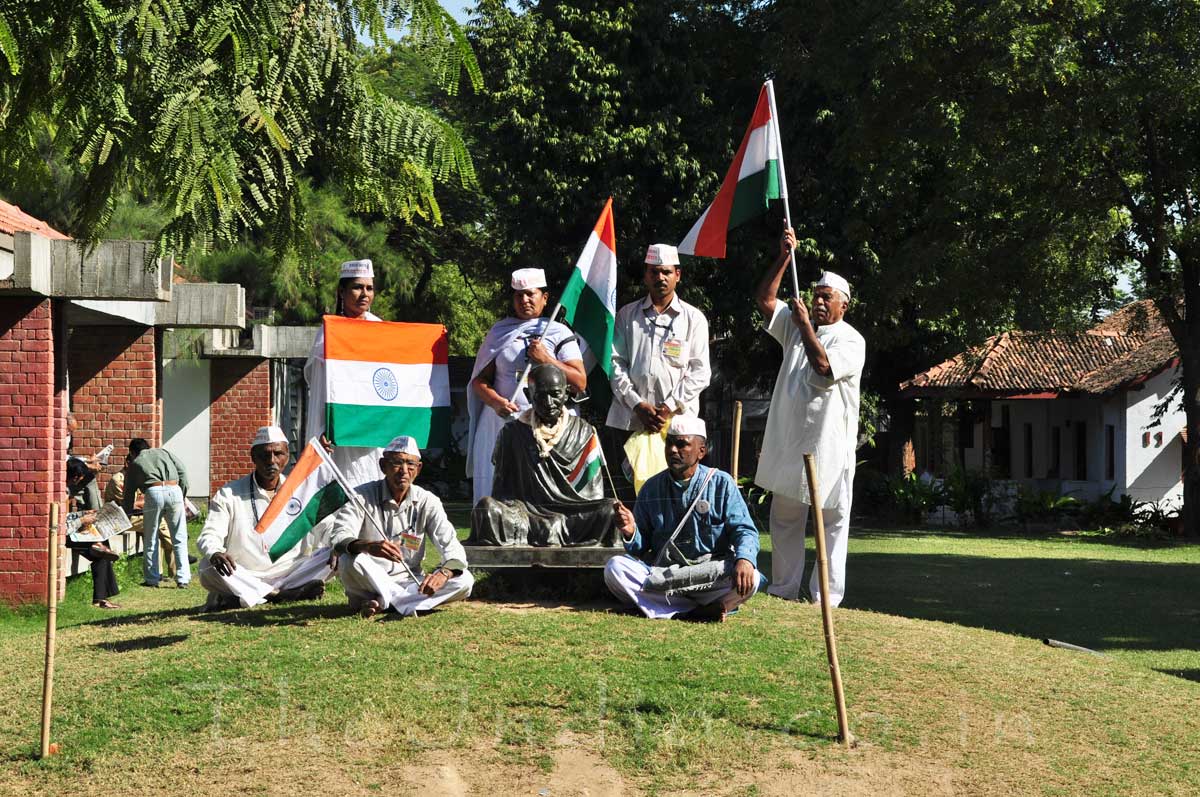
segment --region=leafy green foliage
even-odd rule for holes
[[[0,180],[9,185],[37,178],[45,166],[37,147],[39,130],[50,129],[56,149],[70,154],[84,183],[67,230],[84,239],[98,237],[112,217],[122,190],[133,187],[160,203],[168,221],[156,236],[160,248],[180,253],[236,243],[247,230],[262,230],[279,260],[304,248],[308,209],[301,186],[304,171],[318,161],[336,181],[353,209],[405,220],[440,220],[435,184],[473,185],[475,168],[460,137],[446,121],[426,108],[375,93],[358,68],[357,31],[364,30],[380,45],[387,27],[400,28],[408,42],[433,66],[440,88],[454,94],[464,71],[473,87],[481,86],[480,71],[462,33],[447,12],[431,0],[324,2],[158,0],[146,3],[116,0],[110,3],[15,2],[5,10],[8,38],[0,30],[0,46],[14,74],[0,78]]]

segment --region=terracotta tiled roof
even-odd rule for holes
[[[1179,355],[1173,339],[1152,302],[1143,300],[1122,308],[1085,332],[1007,332],[990,338],[985,343],[914,376],[900,385],[902,395],[953,398],[1073,394],[1100,395],[1143,381],[1174,363]]]
[[[69,237],[55,229],[48,224],[27,214],[17,206],[0,200],[0,231],[11,235],[19,231],[31,231],[51,239],[69,239]]]

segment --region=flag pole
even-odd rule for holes
[[[767,90],[773,130],[779,155],[779,176],[781,197],[784,203],[786,224],[788,228],[792,227],[785,166],[774,90],[773,80],[769,79],[765,83]],[[798,301],[801,295],[795,256],[795,248],[793,244],[791,253],[790,266],[794,295]]]
[[[388,536],[382,528],[379,522],[369,510],[361,496],[354,488],[350,486],[337,464],[327,453],[318,438],[310,438],[309,443],[313,444],[324,462],[330,466],[339,485],[350,501],[354,502],[356,506],[371,522],[384,541],[388,541]],[[404,560],[402,556],[399,562],[416,585],[420,586],[420,581],[412,570]]]
[[[544,336],[550,323],[554,321],[556,317],[562,308],[561,297],[559,303],[557,303],[549,317],[543,317],[544,322],[541,326],[538,332],[534,335],[534,339],[539,339]],[[510,403],[515,403],[517,397],[525,385],[532,366],[528,361],[517,382],[516,388],[513,394],[509,399]]]

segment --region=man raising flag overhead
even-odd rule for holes
[[[743,223],[766,213],[772,200],[783,199],[789,228],[791,223],[773,82],[768,80],[762,86],[751,121],[732,163],[715,198],[677,248],[681,254],[717,258],[725,258],[727,233]],[[794,287],[799,294],[793,257],[792,274]]]

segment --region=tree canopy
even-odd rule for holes
[[[398,28],[446,92],[455,93],[464,72],[473,88],[481,86],[481,75],[464,35],[451,16],[434,0],[403,0],[296,3],[283,0],[175,0],[94,2],[14,0],[0,12],[0,181],[9,185],[45,177],[45,131],[57,151],[68,153],[82,183],[68,228],[77,238],[94,239],[104,230],[122,191],[132,188],[155,199],[167,216],[157,237],[161,249],[182,253],[233,244],[247,230],[263,230],[278,256],[303,244],[308,220],[301,179],[316,163],[335,181],[353,209],[401,219],[440,219],[435,183],[474,184],[474,168],[461,136],[431,109],[376,92],[358,68],[359,33],[382,45],[387,28]]]

